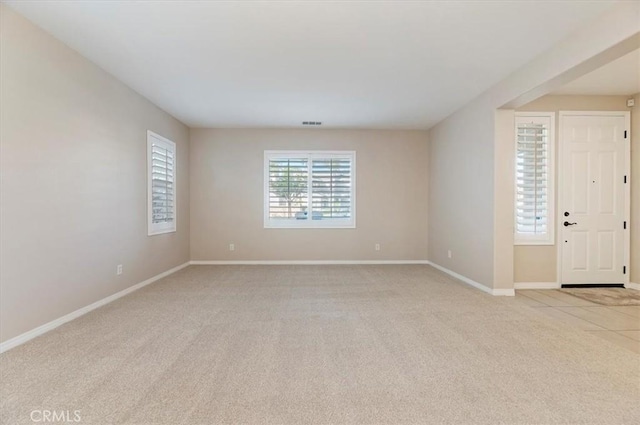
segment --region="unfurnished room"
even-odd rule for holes
[[[218,1],[0,0],[0,424],[281,425],[320,424],[640,424],[640,15],[640,1],[523,0],[399,1]]]

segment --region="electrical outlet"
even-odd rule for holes
[[[380,244],[378,243],[376,243],[374,247],[375,251],[380,251],[381,249]]]
[[[123,272],[123,265],[119,264],[121,265],[117,265],[117,269],[116,271],[117,275],[121,275]]]
[[[234,251],[235,249],[235,244],[231,243],[230,245],[229,243],[229,251]]]
[[[450,250],[449,249],[447,254],[449,259],[453,258],[452,257],[452,251]]]

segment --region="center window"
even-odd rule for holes
[[[355,228],[355,151],[265,151],[264,190],[264,226],[268,228]]]

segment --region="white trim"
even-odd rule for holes
[[[432,262],[429,262],[429,265],[467,284],[483,291],[489,294],[496,296],[515,296],[515,289],[493,289],[486,286],[467,277],[452,271],[444,267]]]
[[[514,140],[516,157],[518,152],[517,143],[517,136],[518,124],[525,120],[529,122],[531,118],[540,118],[544,120],[537,120],[548,125],[547,156],[548,160],[547,169],[547,233],[540,235],[531,235],[519,234],[517,231],[517,199],[518,194],[517,175],[517,164],[514,164],[514,245],[555,245],[555,208],[556,168],[555,163],[556,141],[556,135],[555,112],[516,112],[514,115],[514,131],[515,135]]]
[[[630,238],[631,224],[631,124],[629,111],[558,111],[559,120],[558,131],[558,171],[556,180],[558,199],[557,207],[558,241],[556,253],[557,259],[557,279],[559,284],[562,285],[563,268],[562,270],[563,245],[561,242],[562,230],[560,226],[564,219],[562,214],[564,210],[562,197],[563,193],[563,174],[560,170],[563,164],[564,157],[563,152],[563,140],[562,142],[564,116],[625,116],[625,129],[628,135],[626,142],[624,167],[627,178],[627,184],[625,184],[625,195],[624,218],[628,225],[626,231],[624,231],[624,263],[627,267],[627,272],[623,279],[623,283],[626,288],[630,281],[630,258],[631,242]]]
[[[177,148],[174,142],[150,130],[147,130],[147,218],[148,236],[152,236],[157,235],[176,232],[177,228],[177,203],[178,199],[177,194]],[[171,150],[174,156],[173,171],[173,222],[169,223],[153,223],[152,202],[152,147],[153,141],[164,146],[167,150]]]
[[[624,284],[625,288],[637,290],[640,290],[640,285],[639,283],[629,282]]]
[[[497,289],[492,289],[491,295],[496,296],[515,296],[515,290],[513,289],[505,288],[501,289],[499,288]]]
[[[190,265],[191,263],[187,262],[178,266],[166,271],[146,280],[77,310],[22,334],[8,340],[0,344],[0,353],[4,352],[25,343],[62,325],[120,298],[178,271]]]
[[[514,289],[518,290],[527,289],[558,289],[562,286],[557,282],[514,282]]]
[[[190,265],[391,265],[395,264],[400,265],[417,264],[428,265],[431,263],[427,260],[239,260],[235,261],[215,260],[194,260],[190,261]]]
[[[625,111],[625,125],[628,137],[626,138],[625,165],[625,174],[627,177],[627,182],[625,185],[625,203],[624,220],[626,221],[627,225],[626,231],[624,232],[625,244],[624,264],[626,265],[625,285],[630,283],[631,267],[631,201],[631,187],[632,183],[631,162],[631,136],[631,111]]]

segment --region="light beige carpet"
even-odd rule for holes
[[[640,306],[640,291],[632,289],[620,288],[563,288],[561,291],[576,297],[599,304],[609,306]]]
[[[640,356],[586,333],[581,333],[525,305],[518,297],[493,297],[448,277],[428,266],[192,266],[1,355],[0,405],[3,424],[31,424],[30,413],[34,410],[79,410],[82,424],[417,424],[440,423],[475,424],[640,424]]]

